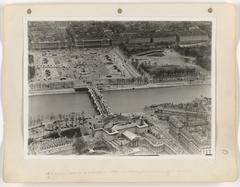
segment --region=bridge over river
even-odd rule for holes
[[[97,87],[93,86],[88,86],[87,89],[88,87],[88,92],[91,97],[92,102],[93,102],[95,107],[99,114],[105,116],[103,115],[108,115],[112,112],[110,112],[110,108],[107,104],[99,90],[98,91]]]
[[[89,84],[83,84],[79,82],[74,82],[74,87],[75,91],[87,90],[91,99],[92,102],[95,107],[95,108],[100,115],[109,115],[110,113],[110,107],[108,106],[101,93],[95,85]]]

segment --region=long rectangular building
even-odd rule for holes
[[[48,25],[44,27],[37,27],[31,28],[31,32],[29,32],[29,48],[32,49],[56,49],[66,48],[71,45],[71,39],[67,33],[66,31],[66,27],[60,27],[57,29],[54,28],[50,25]]]
[[[195,30],[197,31],[191,31],[181,32],[177,34],[177,36],[179,47],[192,47],[202,45],[206,45],[210,39],[208,35],[200,30]]]

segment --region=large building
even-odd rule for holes
[[[177,37],[176,34],[172,33],[166,34],[167,33],[157,32],[155,33],[154,33],[152,37],[152,41],[154,44],[167,45],[176,45],[177,41]]]
[[[99,32],[95,31],[91,33],[82,32],[81,28],[79,27],[73,27],[69,28],[69,35],[71,36],[73,43],[74,47],[78,47],[76,48],[83,47],[103,47],[110,46],[110,39],[109,39],[106,37],[105,37],[104,33]]]
[[[190,130],[189,127],[185,124],[184,124],[180,118],[176,116],[170,116],[169,119],[169,127],[170,125],[169,133],[187,150],[191,153],[198,154],[211,154],[211,136],[209,132],[209,128],[207,131],[206,128],[206,123],[202,124],[198,124],[199,128],[194,130],[190,127]]]
[[[146,35],[148,34],[142,33],[141,34],[137,34],[133,35],[130,39],[129,37],[128,44],[133,44],[137,45],[146,44],[151,42],[151,40],[150,36]]]
[[[47,25],[37,26],[33,26],[29,27],[28,37],[29,39],[29,49],[39,50],[48,49],[57,49],[68,48],[72,43],[71,38],[68,34],[66,28],[66,26],[59,26],[56,30],[56,27],[52,25],[46,24]]]
[[[206,33],[202,31],[197,29],[198,30],[193,30],[178,32],[177,36],[178,42],[179,47],[194,47],[198,46],[207,45],[208,41],[209,41],[209,37]]]
[[[145,49],[150,49],[163,46],[176,46],[177,44],[181,47],[188,47],[206,45],[209,40],[209,34],[202,30],[198,27],[191,27],[187,29],[182,29],[176,32],[170,31],[159,31],[137,30],[132,31],[116,32],[115,28],[110,29],[106,29],[95,23],[74,23],[76,22],[66,24],[66,23],[57,22],[53,24],[49,22],[43,23],[39,25],[34,22],[29,25],[29,45],[30,49],[55,49],[71,47],[103,47],[113,45],[118,45],[123,44],[131,50],[135,48],[138,49],[142,48]]]

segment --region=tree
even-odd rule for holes
[[[83,154],[86,153],[88,149],[87,146],[86,142],[84,141],[82,137],[78,138],[76,138],[75,143],[74,141],[73,148],[74,146],[76,150],[79,154]]]
[[[33,66],[28,66],[28,79],[30,79],[34,78],[35,74],[35,67]]]

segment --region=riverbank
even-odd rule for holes
[[[102,91],[110,91],[125,90],[129,90],[153,88],[158,88],[173,87],[190,86],[205,85],[209,85],[211,84],[210,81],[200,82],[194,82],[192,83],[184,81],[179,81],[181,82],[170,82],[149,84],[139,85],[108,85],[98,86],[101,92]],[[31,91],[29,92],[29,96],[48,95],[60,94],[75,93],[79,93],[73,88],[68,88],[66,89],[61,89],[43,90]]]
[[[48,90],[44,90],[30,91],[28,95],[31,96],[46,95],[50,95],[61,94],[76,93],[75,89],[73,88],[68,88],[66,89],[56,89]]]
[[[201,97],[211,97],[211,85],[195,85],[187,86],[179,85],[177,86],[171,86],[165,87],[140,89],[130,90],[106,91],[102,91],[102,97],[106,102],[107,106],[111,108],[111,113],[126,113],[143,112],[145,106],[149,106],[155,104],[170,103],[179,103],[188,102]],[[87,117],[93,116],[97,115],[93,104],[87,92],[79,92],[71,91],[74,93],[66,93],[66,90],[64,90],[64,94],[37,95],[29,98],[29,115],[33,118],[37,118],[40,116],[46,116],[50,114],[54,115],[72,113],[72,112],[79,113],[84,112]]]
[[[209,85],[211,84],[207,82],[201,83],[195,83],[179,82],[170,82],[168,83],[157,83],[153,84],[139,85],[120,85],[116,86],[116,87],[111,85],[110,87],[102,87],[101,91],[109,91],[126,90],[133,90],[137,89],[158,88],[173,87],[190,86],[205,85]]]

